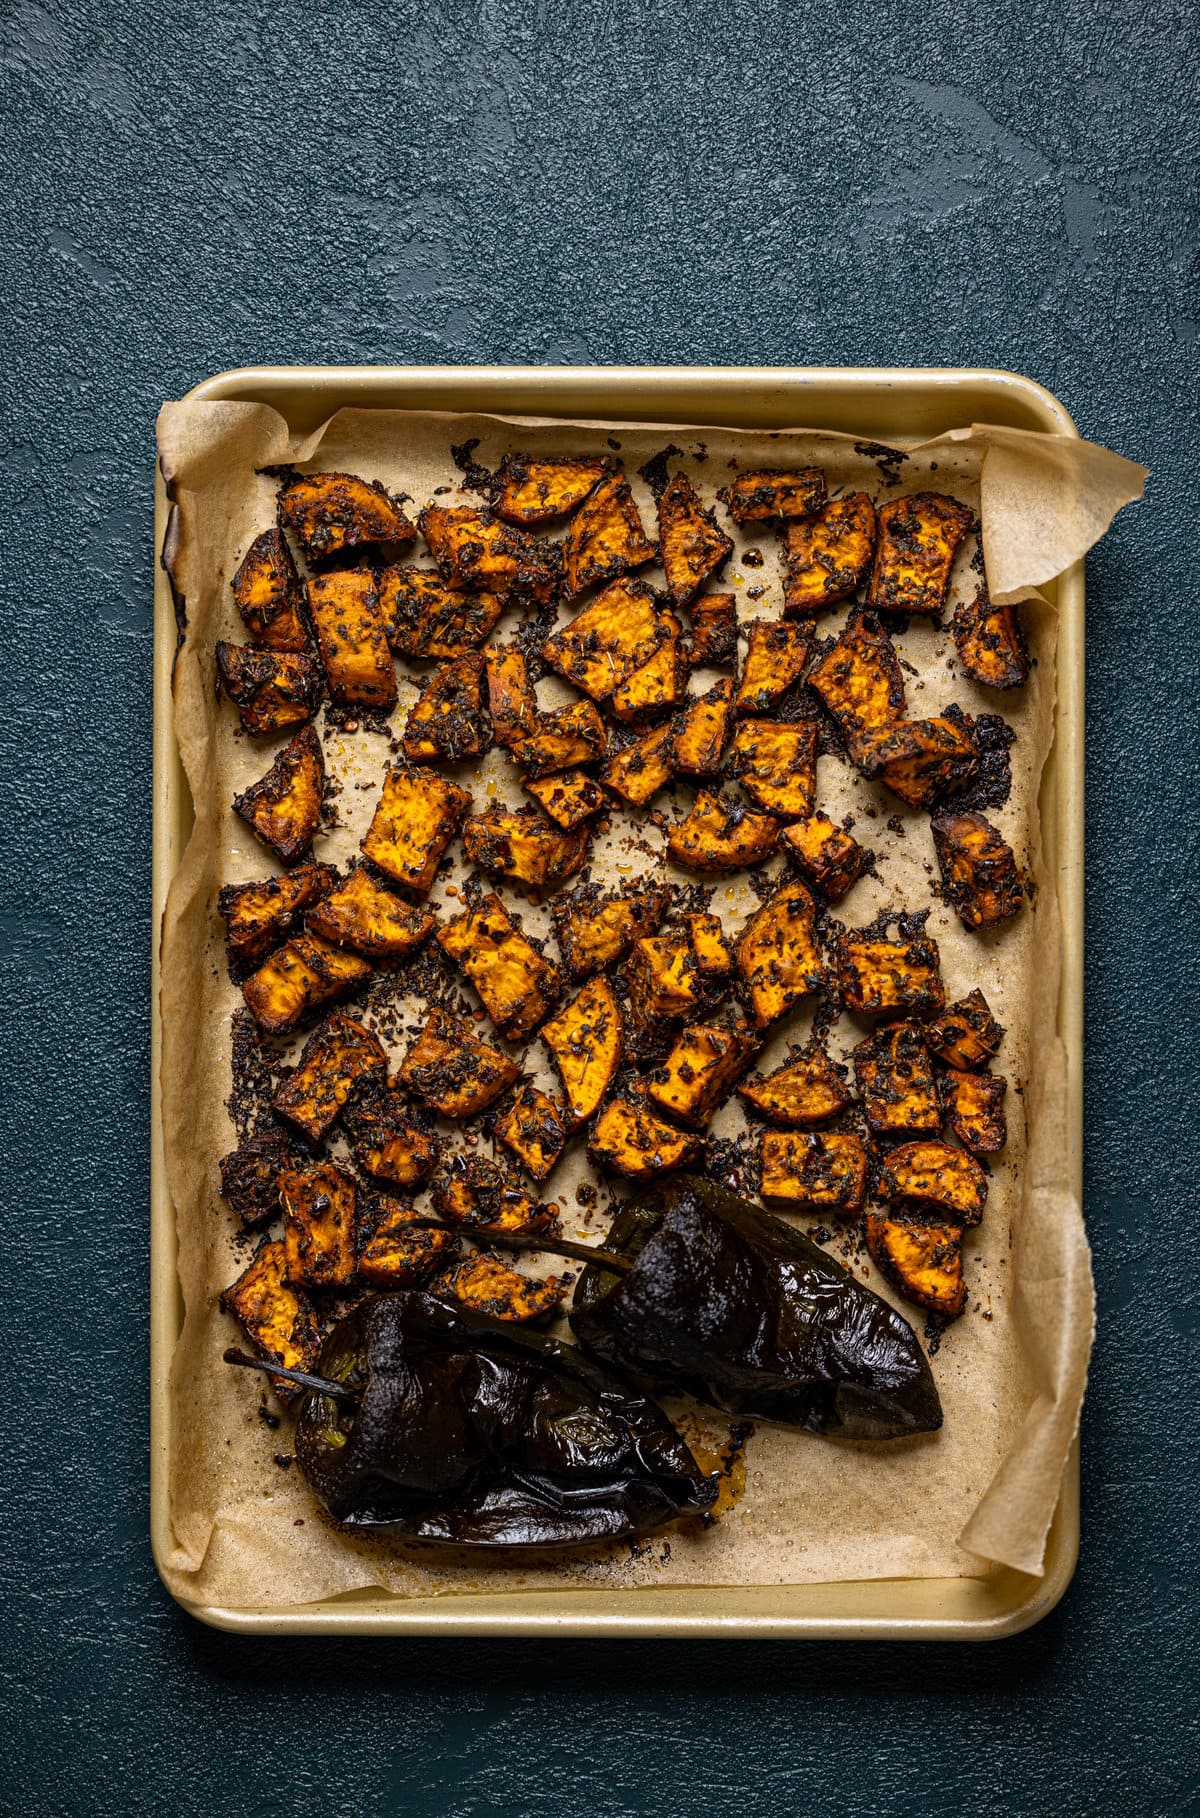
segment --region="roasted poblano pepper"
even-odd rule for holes
[[[716,1498],[716,1480],[705,1476],[661,1410],[570,1345],[466,1311],[416,1292],[375,1298],[359,1307],[332,1331],[321,1353],[319,1372],[342,1391],[339,1397],[310,1388],[299,1409],[295,1454],[311,1487],[337,1520],[350,1529],[387,1528],[404,1539],[469,1546],[523,1547],[576,1545],[642,1534],[686,1513],[705,1512]]]
[[[579,1280],[570,1321],[576,1336],[591,1353],[661,1392],[685,1390],[725,1410],[856,1440],[895,1438],[937,1429],[943,1414],[926,1355],[903,1317],[794,1228],[705,1179],[677,1175],[625,1205],[604,1240],[604,1248],[631,1259],[633,1267],[621,1274],[591,1264]]]

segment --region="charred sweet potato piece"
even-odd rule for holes
[[[557,1101],[531,1084],[521,1084],[494,1116],[493,1133],[516,1157],[529,1175],[539,1183],[545,1181],[552,1172],[567,1143],[568,1133]]]
[[[790,619],[806,619],[855,594],[870,564],[875,542],[876,514],[869,496],[860,492],[827,502],[818,513],[787,525],[784,538],[785,562],[784,617]]]
[[[399,1093],[387,1085],[370,1086],[344,1110],[343,1119],[353,1156],[360,1168],[374,1178],[407,1188],[417,1185],[430,1174],[441,1152],[438,1138],[415,1122]]]
[[[605,729],[597,709],[591,701],[580,701],[539,717],[532,732],[512,740],[509,747],[515,760],[529,777],[536,778],[603,759],[606,747]]]
[[[268,649],[284,652],[304,652],[308,646],[308,638],[300,613],[303,589],[286,539],[278,529],[270,529],[255,538],[231,582],[236,606],[247,629],[256,642]]]
[[[600,457],[536,457],[520,453],[505,455],[490,493],[495,514],[508,523],[521,527],[535,526],[560,518],[577,509],[609,469],[608,461]]]
[[[763,1199],[813,1213],[853,1214],[861,1211],[866,1195],[869,1156],[861,1138],[851,1133],[773,1130],[764,1132],[760,1140],[761,1192]]]
[[[477,1039],[464,1021],[436,1007],[429,1011],[423,1030],[407,1052],[397,1078],[446,1118],[465,1118],[482,1111],[515,1082],[520,1070],[503,1053]]]
[[[433,672],[407,717],[403,739],[404,754],[413,762],[456,761],[480,754],[487,747],[482,702],[484,658],[480,652],[469,652]]]
[[[535,1200],[522,1186],[508,1179],[495,1163],[482,1156],[452,1155],[431,1188],[433,1204],[439,1216],[474,1233],[508,1233],[516,1235],[533,1235],[553,1230],[557,1222],[555,1210]]]
[[[501,616],[504,602],[498,594],[470,592],[448,586],[436,572],[404,566],[392,566],[379,576],[378,591],[386,637],[392,649],[409,660],[452,659],[482,646]]]
[[[891,1203],[907,1207],[934,1209],[947,1219],[966,1225],[979,1224],[987,1201],[987,1179],[979,1163],[970,1154],[939,1141],[915,1141],[895,1147],[886,1155],[880,1177],[880,1194]]]
[[[928,807],[947,792],[963,788],[978,772],[978,747],[967,728],[952,718],[937,717],[924,720],[895,722],[874,739],[858,761],[864,774],[885,784],[908,805],[915,807]]]
[[[617,470],[598,484],[574,516],[563,543],[564,595],[570,600],[594,583],[612,580],[645,564],[659,552],[647,538],[628,482],[623,473]]]
[[[826,501],[826,484],[822,469],[812,467],[791,471],[766,469],[743,473],[718,494],[727,505],[731,519],[738,524],[805,518],[821,510]]]
[[[643,807],[670,781],[674,771],[675,729],[669,721],[651,729],[609,757],[600,778],[604,785],[632,806]]]
[[[552,911],[556,936],[568,973],[580,980],[624,957],[636,940],[652,932],[659,925],[669,905],[669,892],[661,889],[633,890],[614,895],[604,893],[599,885],[584,885],[555,903]]]
[[[463,829],[463,849],[469,861],[491,876],[508,877],[533,892],[553,891],[579,872],[586,861],[591,831],[587,823],[571,832],[563,831],[533,807],[511,811],[495,806],[467,820]]]
[[[685,918],[689,938],[698,969],[705,978],[721,977],[732,971],[734,964],[734,952],[719,917],[712,913],[704,912],[689,914]]]
[[[966,1291],[962,1276],[962,1229],[958,1225],[913,1223],[871,1211],[866,1216],[865,1234],[868,1252],[883,1275],[905,1299],[918,1306],[953,1320],[965,1309]]]
[[[604,701],[653,655],[668,632],[668,624],[658,610],[654,594],[644,583],[630,577],[614,580],[571,621],[554,631],[543,645],[542,654],[547,663],[595,701]]]
[[[391,879],[423,895],[431,888],[443,855],[472,801],[469,792],[435,773],[394,770],[387,775],[371,824],[360,845],[363,853]]]
[[[703,506],[690,481],[683,473],[676,473],[658,499],[658,523],[661,558],[670,594],[678,607],[687,606],[701,588],[732,554],[733,542],[718,525],[714,513]]]
[[[302,1131],[314,1143],[324,1137],[355,1091],[371,1079],[386,1079],[387,1057],[377,1037],[356,1020],[336,1011],[310,1036],[302,1052],[297,1070],[283,1083],[274,1100],[274,1110]]]
[[[466,506],[454,507],[431,505],[422,510],[418,521],[444,581],[454,588],[490,592],[508,598],[546,604],[556,596],[561,576],[561,554],[557,545],[530,536],[502,522],[489,510]]]
[[[664,613],[660,622],[668,628],[666,637],[649,659],[623,679],[611,695],[609,705],[615,717],[626,724],[656,718],[678,707],[686,696],[688,665],[685,654],[682,623],[674,614]]]
[[[715,594],[696,599],[691,606],[692,628],[690,662],[693,668],[734,666],[737,659],[738,627],[735,598],[734,594]]]
[[[926,1026],[926,1040],[930,1051],[947,1064],[958,1069],[981,1068],[1000,1046],[1005,1031],[993,1017],[981,991],[975,989],[965,997],[946,1008],[936,1022]]]
[[[493,894],[470,906],[465,913],[439,929],[437,943],[461,966],[476,989],[499,1034],[513,1042],[523,1040],[547,1014],[563,982],[557,969],[530,943],[507,912],[500,898]]]
[[[397,698],[397,682],[375,580],[369,569],[353,569],[315,576],[305,586],[309,612],[315,629],[330,696],[338,704],[385,710],[393,706]]]
[[[667,853],[672,862],[683,868],[705,873],[722,873],[750,867],[771,856],[779,845],[780,823],[774,817],[750,812],[742,803],[731,803],[703,789],[698,794],[689,815],[673,829],[667,843]]]
[[[616,1097],[605,1106],[596,1122],[588,1146],[588,1156],[596,1166],[632,1180],[650,1179],[687,1165],[699,1155],[702,1145],[700,1134],[682,1131],[651,1111],[644,1097]]]
[[[261,967],[241,983],[244,998],[260,1027],[273,1034],[283,1034],[295,1028],[306,1016],[364,983],[371,976],[372,967],[360,957],[342,951],[306,933],[291,939],[269,956]]]
[[[217,669],[223,689],[238,708],[244,730],[255,736],[274,734],[312,718],[320,699],[320,671],[308,656],[246,647],[219,640],[215,650]]]
[[[677,724],[674,749],[674,769],[680,775],[713,776],[719,771],[723,752],[729,736],[733,713],[734,684],[731,678],[716,682],[705,694],[690,698]]]
[[[889,501],[880,507],[877,515],[878,533],[868,599],[872,609],[908,613],[931,613],[939,611],[944,604],[955,551],[974,521],[974,514],[957,500],[927,491]]]
[[[526,780],[524,787],[547,816],[559,827],[568,831],[575,829],[607,806],[607,798],[597,782],[579,770],[573,770],[560,774]]]
[[[372,1230],[362,1247],[358,1270],[359,1278],[365,1286],[385,1292],[424,1286],[459,1253],[459,1241],[453,1233],[420,1227],[418,1214],[412,1207],[389,1196],[381,1196],[379,1214]]]
[[[901,1011],[930,1012],[943,1008],[944,996],[937,943],[931,938],[920,934],[893,940],[850,931],[837,944],[838,981],[844,1007],[852,1012]]]
[[[1016,606],[1012,604],[996,605],[991,602],[987,590],[983,585],[972,602],[961,601],[955,609],[951,630],[962,668],[967,675],[980,684],[1000,690],[1007,690],[1024,685],[1030,672],[1030,662]]]
[[[782,1128],[806,1128],[839,1114],[853,1101],[844,1083],[825,1050],[816,1043],[768,1076],[751,1080],[738,1088],[739,1095],[770,1123]]]
[[[808,882],[829,902],[839,901],[862,873],[868,854],[846,831],[821,814],[812,815],[786,828],[783,837],[794,861]]]
[[[824,972],[814,933],[816,905],[802,882],[794,881],[783,884],[771,899],[749,919],[737,944],[737,965],[745,983],[755,1023],[759,1028],[779,1018],[823,982]]]
[[[474,1256],[446,1271],[431,1284],[430,1293],[452,1297],[473,1312],[513,1323],[529,1323],[549,1316],[558,1308],[567,1293],[567,1284],[552,1276],[540,1281],[527,1277],[509,1267],[484,1256]]]
[[[488,705],[496,743],[507,749],[518,738],[534,731],[538,716],[538,707],[535,689],[529,675],[525,657],[515,644],[488,647],[486,654],[486,670]]]
[[[347,947],[372,960],[399,959],[418,948],[435,927],[435,917],[426,909],[409,904],[378,883],[364,864],[355,864],[347,874],[305,918],[306,931],[336,946]]]
[[[994,927],[1019,913],[1024,897],[1024,885],[1011,847],[981,813],[940,814],[931,822],[935,851],[941,871],[945,897],[968,930]]]
[[[807,679],[838,726],[852,761],[859,763],[905,710],[905,690],[899,664],[891,641],[873,616],[865,614],[849,623],[809,672]]]
[[[355,1181],[330,1162],[319,1162],[283,1171],[279,1187],[283,1211],[286,1280],[294,1286],[310,1290],[343,1289],[353,1280],[357,1267],[358,1240]]]
[[[624,1050],[624,1031],[620,1009],[610,981],[602,975],[587,982],[573,999],[541,1027],[541,1037],[553,1059],[562,1082],[566,1124],[575,1127],[591,1118],[603,1101],[618,1070]]]
[[[278,501],[279,524],[296,536],[306,560],[315,564],[347,551],[369,546],[386,545],[399,552],[414,543],[416,530],[399,505],[379,482],[371,482],[350,474],[327,472],[296,476],[282,487]]]
[[[668,1021],[693,1014],[704,999],[706,981],[689,938],[683,931],[672,929],[660,935],[641,937],[633,943],[625,973],[630,1011],[637,1026],[647,1030]]]
[[[747,655],[735,701],[736,713],[750,715],[767,713],[802,675],[812,647],[812,628],[808,623],[756,620],[747,627]]]
[[[1002,1150],[1007,1140],[1007,1127],[1003,1106],[1007,1088],[1007,1080],[987,1072],[966,1072],[951,1068],[941,1075],[938,1083],[941,1101],[952,1131],[967,1150],[976,1155],[991,1154]]]
[[[218,895],[218,910],[226,922],[228,947],[231,955],[246,962],[260,959],[288,935],[300,914],[327,894],[338,880],[335,868],[310,861],[281,876],[244,884],[223,886]]]
[[[238,1321],[247,1337],[262,1356],[288,1369],[311,1369],[317,1359],[321,1338],[314,1307],[306,1294],[288,1282],[284,1242],[263,1243],[240,1278],[221,1295],[221,1307]],[[284,1379],[276,1379],[273,1385],[278,1398],[286,1405],[298,1397],[303,1390]]]
[[[740,723],[731,747],[729,771],[755,806],[784,818],[808,817],[812,811],[815,797],[818,727],[815,721],[780,722],[752,719]]]
[[[220,1160],[220,1192],[246,1227],[255,1228],[271,1223],[281,1212],[279,1192],[281,1171],[295,1165],[300,1158],[290,1133],[280,1128],[269,1128],[244,1139],[235,1150]]]
[[[919,1028],[907,1023],[881,1029],[855,1048],[852,1061],[869,1131],[876,1135],[905,1135],[937,1134],[941,1126],[941,1110],[932,1065]]]
[[[293,737],[261,779],[233,799],[233,808],[282,864],[289,867],[306,858],[320,820],[325,784],[325,773],[322,746],[311,726],[305,726]]]
[[[694,1130],[703,1130],[749,1064],[759,1043],[746,1028],[691,1024],[682,1029],[665,1061],[651,1073],[648,1096],[658,1107]]]

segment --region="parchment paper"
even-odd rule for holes
[[[195,808],[195,827],[171,888],[162,931],[163,1099],[168,1180],[177,1215],[184,1325],[172,1366],[171,1551],[165,1574],[179,1595],[228,1607],[302,1603],[369,1586],[415,1598],[485,1589],[812,1582],[899,1576],[974,1576],[1001,1562],[1037,1574],[1081,1404],[1094,1322],[1090,1258],[1067,1160],[1065,1056],[1055,1030],[1060,947],[1053,878],[1041,850],[1036,796],[1053,733],[1055,612],[1036,590],[1078,560],[1141,486],[1144,469],[1075,439],[976,426],[910,449],[898,465],[850,438],[804,431],[768,432],[344,410],[308,438],[293,439],[279,414],[251,403],[166,404],[159,419],[160,460],[174,506],[166,551],[184,625],[174,671],[175,729]],[[971,714],[1000,712],[1014,729],[1012,796],[992,817],[1037,879],[1036,902],[999,931],[970,935],[931,891],[937,875],[927,820],[832,756],[818,760],[818,803],[838,821],[849,811],[878,864],[837,910],[847,924],[864,925],[882,908],[930,908],[949,1001],[979,985],[1008,1032],[994,1067],[1009,1078],[1007,1151],[994,1160],[985,1221],[966,1241],[967,1313],[943,1334],[932,1361],[946,1416],[939,1434],[883,1445],[835,1443],[757,1423],[713,1527],[679,1526],[664,1539],[536,1566],[450,1559],[336,1533],[319,1514],[296,1469],[275,1462],[291,1445],[263,1422],[266,1388],[220,1362],[237,1331],[216,1300],[246,1264],[246,1241],[217,1190],[217,1161],[236,1141],[228,1113],[231,1021],[242,999],[228,977],[216,895],[221,884],[266,875],[276,867],[229,808],[234,793],[265,772],[281,742],[245,738],[231,704],[215,697],[213,647],[219,637],[245,641],[228,583],[253,535],[274,522],[275,481],[258,470],[283,461],[354,470],[424,502],[461,499],[449,445],[478,437],[477,459],[494,466],[507,448],[549,453],[620,449],[648,529],[655,524],[653,498],[635,471],[668,442],[708,503],[738,466],[821,464],[832,488],[865,486],[878,500],[931,485],[979,509],[993,597],[1021,598],[1035,667],[1026,688],[1001,695],[975,687],[959,670],[948,631],[915,622],[897,638],[912,715],[935,713],[955,701]],[[315,856],[344,864],[370,821],[390,750],[383,735],[335,730],[320,721],[328,772],[338,780],[337,827],[317,837]],[[736,594],[740,620],[780,615],[781,565],[777,538],[730,528],[737,547],[719,586]],[[632,830],[623,810],[593,853],[593,876],[617,884],[653,870],[693,883],[645,852],[665,843],[652,811]],[[585,1211],[575,1187],[595,1180],[584,1159],[568,1155],[543,1191],[558,1203],[566,1235],[600,1238],[613,1195],[605,1188]],[[669,1406],[706,1464],[729,1447],[729,1420],[684,1401]],[[507,760],[491,752],[472,781],[475,803],[523,797]],[[717,883],[713,906],[733,933],[758,904],[744,877]],[[773,1038],[759,1060],[766,1072],[807,1034],[811,1013],[800,1011]],[[856,1238],[836,1230],[830,1248],[887,1295]],[[450,916],[462,870],[456,844],[429,901]],[[976,538],[968,537],[955,568],[951,600],[974,593]],[[501,887],[535,933],[549,932],[549,911]],[[539,1084],[554,1086],[543,1048],[534,1040],[522,1059]],[[830,1045],[844,1054],[866,1031],[843,1016]],[[715,1133],[732,1135],[744,1126],[736,1102],[717,1114]],[[576,697],[554,677],[538,685],[544,707]],[[418,689],[402,663],[397,732]],[[655,801],[669,821],[686,810],[690,789]],[[844,608],[822,617],[821,634],[841,629]],[[393,1068],[408,1041],[388,1027]],[[423,1008],[413,1001],[402,1027],[415,1029]],[[922,1314],[896,1301],[920,1331]]]

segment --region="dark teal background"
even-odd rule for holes
[[[1,1807],[16,1812],[172,1814],[646,1814],[1176,1814],[1195,1800],[1196,1418],[1196,941],[1198,137],[1194,16],[1189,6],[1088,0],[983,9],[947,3],[657,5],[234,0],[100,6],[95,0],[9,0],[2,29],[6,385],[3,394],[3,993],[6,1478],[3,1544],[6,1720]],[[1096,1252],[1101,1328],[1085,1422],[1083,1563],[1061,1608],[1035,1631],[993,1648],[247,1642],[203,1631],[179,1614],[156,1582],[145,1537],[152,428],[157,402],[230,365],[306,361],[983,364],[1025,371],[1061,396],[1085,433],[1149,464],[1150,490],[1089,560],[1087,1211]]]

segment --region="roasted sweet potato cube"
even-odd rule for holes
[[[974,514],[958,501],[935,493],[926,492],[891,500],[879,507],[877,515],[878,533],[868,599],[872,609],[907,613],[934,613],[944,605],[955,551],[974,521]]]
[[[932,1208],[945,1218],[968,1226],[980,1223],[987,1200],[988,1181],[980,1165],[970,1154],[938,1140],[908,1142],[891,1150],[885,1158],[880,1177],[880,1194],[889,1202],[911,1208]]]
[[[472,802],[469,792],[435,773],[394,770],[388,774],[370,826],[360,845],[363,853],[391,879],[423,895],[431,888],[443,855]]]
[[[530,1236],[553,1230],[557,1222],[555,1210],[535,1200],[521,1185],[507,1178],[496,1164],[483,1156],[456,1154],[450,1157],[432,1187],[433,1204],[439,1216],[476,1234],[501,1233]]]
[[[509,598],[546,604],[556,596],[561,576],[561,553],[557,545],[533,537],[500,521],[490,510],[467,506],[451,507],[431,505],[422,510],[418,521],[443,578],[451,587],[490,592]]]
[[[365,864],[355,864],[344,879],[305,917],[306,931],[337,946],[347,947],[373,960],[392,960],[402,958],[422,944],[434,927],[436,918],[427,909],[409,904],[378,883]]]
[[[436,1007],[430,1010],[420,1035],[409,1048],[397,1078],[446,1118],[465,1118],[482,1111],[514,1083],[520,1071],[502,1052],[476,1038],[467,1023]]]
[[[274,1098],[274,1110],[302,1131],[314,1143],[325,1136],[355,1091],[371,1079],[386,1079],[387,1057],[377,1037],[359,1022],[340,1012],[335,1012],[310,1036],[302,1052],[298,1067],[284,1083]]]
[[[614,580],[572,620],[553,632],[542,647],[543,658],[560,674],[597,702],[605,700],[652,656],[667,635],[669,623],[658,610],[654,593],[642,582],[630,577]]]
[[[930,1057],[924,1043],[922,1030],[907,1023],[881,1029],[855,1048],[852,1061],[869,1131],[876,1135],[905,1135],[937,1134],[941,1126],[941,1109]]]
[[[620,1009],[610,981],[602,975],[587,982],[573,999],[541,1027],[541,1038],[553,1058],[562,1083],[565,1106],[564,1122],[575,1127],[592,1117],[603,1101],[618,1070],[624,1050],[624,1031]]]
[[[783,1128],[807,1128],[839,1114],[853,1101],[844,1083],[825,1050],[816,1043],[770,1075],[749,1081],[738,1088],[739,1095],[773,1125]]]
[[[693,668],[734,666],[737,659],[738,627],[735,598],[734,594],[715,594],[696,599],[691,606],[692,632],[690,654],[690,664]]]
[[[652,728],[610,756],[601,774],[601,782],[633,807],[645,807],[657,792],[669,782],[674,772],[675,728],[669,721]]]
[[[644,1097],[619,1097],[610,1101],[596,1121],[588,1147],[589,1157],[596,1166],[631,1180],[651,1179],[692,1163],[701,1152],[702,1138],[696,1133],[682,1131],[651,1111]]]
[[[625,723],[634,723],[658,717],[677,708],[686,696],[688,668],[684,647],[682,622],[673,614],[662,614],[662,622],[668,628],[665,639],[647,661],[624,678],[611,695],[609,705],[615,717]]]
[[[740,475],[718,495],[726,502],[730,516],[737,525],[804,518],[821,510],[827,498],[824,474],[819,468],[811,467],[792,471],[770,469],[751,471]]]
[[[469,652],[433,672],[407,717],[403,739],[404,753],[412,762],[457,761],[481,754],[487,745],[482,704],[484,658],[480,652]]]
[[[569,1136],[557,1101],[531,1084],[520,1085],[494,1116],[493,1133],[516,1157],[529,1175],[540,1184],[550,1176],[566,1145]]]
[[[497,594],[465,591],[448,586],[436,572],[404,566],[391,566],[380,575],[378,585],[379,599],[387,639],[392,649],[409,660],[449,660],[482,646],[501,616],[504,600]]]
[[[358,1270],[359,1278],[365,1286],[385,1292],[423,1287],[459,1253],[459,1242],[454,1233],[421,1227],[418,1214],[412,1207],[389,1196],[381,1196],[377,1221],[362,1247]]]
[[[963,788],[978,772],[978,754],[976,744],[967,728],[952,718],[937,717],[924,720],[898,721],[883,731],[857,761],[866,776],[883,782],[910,807],[928,807],[946,793]]]
[[[762,1199],[812,1213],[858,1214],[865,1202],[868,1174],[868,1154],[861,1137],[851,1133],[769,1130],[760,1139],[761,1189]]]
[[[686,606],[732,553],[733,543],[717,523],[714,513],[703,506],[689,479],[683,473],[676,473],[658,499],[658,523],[661,558],[670,594],[678,607]]]
[[[568,831],[576,828],[608,806],[608,800],[598,783],[581,771],[573,770],[565,773],[526,780],[524,787],[547,816],[559,827]]]
[[[321,1340],[315,1310],[307,1295],[288,1281],[284,1242],[263,1243],[240,1278],[221,1295],[221,1306],[238,1321],[249,1340],[264,1357],[288,1369],[310,1370],[316,1362]],[[303,1390],[284,1379],[274,1379],[273,1384],[279,1400],[287,1404],[299,1397]]]
[[[756,620],[747,627],[747,656],[735,700],[736,713],[751,715],[768,713],[792,685],[801,678],[812,647],[812,628],[808,623]]]
[[[488,703],[496,743],[507,749],[516,739],[534,731],[538,716],[538,707],[535,689],[529,675],[525,657],[516,645],[490,646],[486,653],[486,671]]]
[[[761,1027],[779,1018],[824,982],[824,970],[814,935],[816,905],[804,885],[798,881],[786,882],[748,921],[737,944],[737,963],[747,991],[755,1024]]]
[[[407,1188],[417,1185],[430,1174],[441,1152],[438,1138],[415,1122],[401,1095],[389,1085],[368,1086],[361,1096],[348,1104],[342,1116],[353,1156],[360,1168],[374,1178]]]
[[[871,562],[875,542],[876,518],[874,507],[867,494],[859,492],[827,502],[818,513],[787,525],[784,541],[785,555],[784,617],[804,620],[855,594]]]
[[[1007,1088],[1007,1080],[987,1072],[967,1072],[950,1068],[938,1081],[941,1101],[952,1131],[967,1150],[976,1155],[997,1153],[1006,1145],[1007,1127],[1003,1106]]]
[[[739,724],[731,747],[729,771],[755,806],[785,818],[805,817],[812,813],[816,784],[816,760],[819,729],[815,721],[777,722],[753,718]]]
[[[719,917],[712,912],[688,914],[685,918],[689,938],[698,969],[704,978],[718,978],[732,971],[734,964],[734,952]]]
[[[521,527],[535,526],[563,517],[578,508],[609,469],[609,462],[601,457],[536,457],[520,453],[505,455],[492,488],[492,502],[496,515],[508,523]]]
[[[664,934],[639,938],[633,943],[626,971],[630,1008],[639,1026],[648,1029],[667,1020],[692,1015],[704,999],[706,981],[689,938],[682,930],[670,930]]]
[[[940,814],[931,822],[935,851],[941,871],[945,898],[969,930],[994,927],[1019,913],[1026,892],[1011,846],[981,813]]]
[[[591,701],[581,701],[540,716],[532,732],[512,740],[510,747],[513,757],[529,777],[536,778],[603,759],[606,747],[605,729],[597,709]]]
[[[473,1312],[513,1323],[530,1323],[548,1317],[556,1311],[567,1293],[567,1284],[553,1276],[540,1280],[525,1276],[505,1265],[484,1256],[474,1256],[446,1271],[431,1284],[430,1293],[444,1297],[450,1296]]]
[[[958,1317],[965,1307],[966,1291],[962,1276],[962,1229],[958,1225],[913,1223],[869,1210],[866,1219],[865,1232],[868,1251],[877,1267],[903,1298],[924,1309],[951,1319]]]
[[[306,591],[309,613],[316,631],[321,658],[331,699],[338,704],[378,710],[391,708],[397,700],[397,682],[374,575],[367,569],[353,569],[318,575],[307,583]]]
[[[358,1243],[355,1182],[331,1162],[319,1162],[283,1171],[279,1184],[283,1210],[285,1265],[287,1282],[309,1290],[344,1289],[353,1279],[357,1269]]]
[[[563,982],[557,969],[534,947],[508,913],[500,898],[493,894],[470,906],[464,913],[438,930],[437,943],[461,966],[476,989],[499,1034],[514,1042],[524,1039],[547,1014]]]
[[[965,673],[980,684],[1000,690],[1012,689],[1024,684],[1030,672],[1030,660],[1022,632],[1017,608],[1014,604],[993,605],[984,585],[971,602],[962,601],[955,609],[951,629],[961,665]]]
[[[596,486],[572,520],[563,543],[564,593],[568,599],[577,597],[587,586],[629,573],[654,558],[659,552],[647,538],[629,484],[622,471],[615,471]]]
[[[999,1047],[1005,1031],[993,1017],[983,993],[977,989],[945,1009],[937,1021],[927,1026],[926,1039],[930,1051],[947,1064],[958,1069],[980,1068]]]
[[[261,779],[233,799],[233,809],[284,866],[292,866],[307,857],[320,820],[325,784],[325,773],[322,746],[311,726],[305,726],[293,737]]]
[[[718,773],[732,723],[734,686],[733,679],[722,679],[701,695],[690,698],[677,724],[674,749],[674,767],[677,774],[709,777]]]
[[[854,1012],[901,1011],[930,1012],[943,1008],[944,996],[937,943],[929,936],[915,935],[894,940],[849,931],[837,944],[838,981],[844,1008]]]
[[[587,857],[591,829],[587,823],[569,832],[559,829],[553,822],[532,807],[509,811],[497,806],[469,819],[463,827],[463,847],[468,860],[491,876],[509,878],[533,892],[552,892],[582,869]]]
[[[605,894],[599,885],[590,883],[557,900],[552,910],[556,935],[567,971],[580,980],[624,957],[634,941],[656,929],[669,906],[670,894],[666,889],[632,890],[618,894]]]
[[[220,1160],[220,1192],[246,1227],[255,1228],[271,1223],[281,1212],[279,1192],[281,1171],[295,1165],[300,1158],[290,1133],[280,1128],[269,1128],[244,1139],[235,1150]]]
[[[383,545],[402,551],[415,541],[416,530],[397,502],[382,485],[346,473],[328,472],[296,476],[281,489],[278,502],[279,524],[296,536],[306,560],[314,564],[361,547]]]
[[[780,822],[773,817],[751,812],[741,803],[731,803],[703,789],[698,794],[689,815],[674,828],[667,841],[667,854],[671,861],[682,868],[709,874],[719,874],[752,866],[771,856],[779,846]]]
[[[850,623],[809,672],[806,682],[814,689],[839,727],[851,760],[859,763],[884,733],[905,711],[905,690],[899,663],[890,640],[874,617],[865,614]]]
[[[287,936],[300,914],[327,894],[338,880],[334,867],[309,862],[282,876],[244,884],[223,886],[218,895],[218,910],[226,922],[229,953],[244,962],[260,959]]]
[[[300,615],[303,589],[286,539],[278,529],[270,529],[255,538],[231,582],[236,606],[247,629],[256,642],[272,651],[303,652],[308,648],[308,636]]]
[[[320,696],[320,673],[316,664],[307,656],[218,642],[215,653],[218,674],[224,691],[237,706],[244,729],[254,736],[274,734],[310,719],[316,711]]]
[[[821,814],[812,815],[786,828],[782,837],[794,861],[806,879],[827,902],[838,902],[862,873],[868,854],[846,831]]]
[[[759,1043],[746,1028],[691,1024],[682,1029],[665,1061],[651,1073],[648,1095],[659,1108],[694,1130],[703,1130],[751,1061]]]
[[[310,1014],[361,985],[371,976],[372,967],[364,960],[304,933],[286,942],[241,984],[244,997],[258,1024],[270,1034],[288,1033]]]

